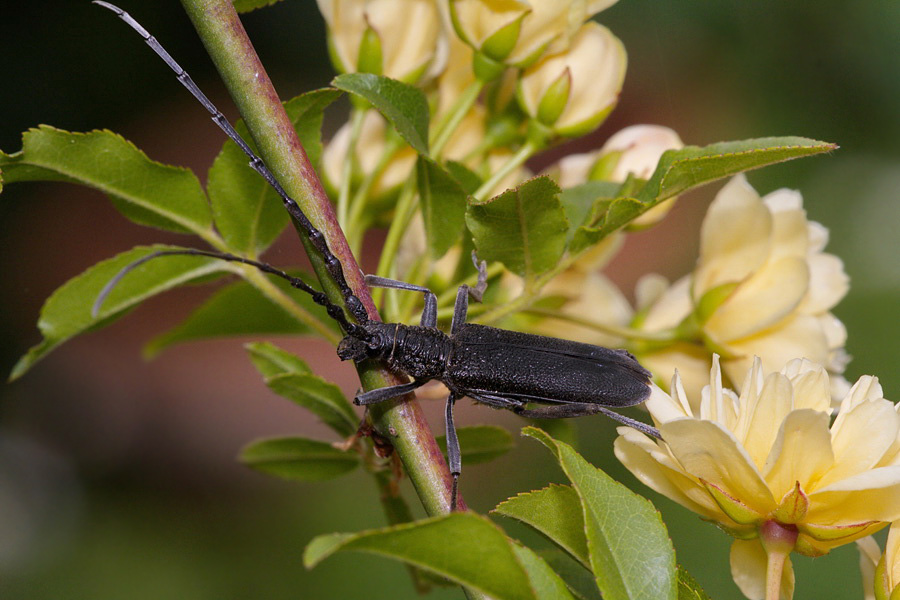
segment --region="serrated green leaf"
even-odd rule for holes
[[[561,485],[551,485],[540,490],[519,494],[499,504],[491,512],[515,519],[533,528],[547,537],[586,567],[590,569],[590,561],[580,498],[574,487]]]
[[[608,201],[604,199],[600,199],[594,209],[594,213],[602,211],[602,215],[597,226],[580,226],[574,233],[570,246],[570,251],[576,253],[598,243],[646,211],[645,205],[633,198],[624,197]]]
[[[299,357],[268,342],[254,342],[245,345],[252,362],[264,377],[268,378],[287,373],[308,374],[312,372],[306,363]]]
[[[488,462],[508,452],[515,446],[511,434],[505,429],[496,426],[478,425],[457,428],[457,432],[463,464],[470,465]],[[438,436],[437,442],[442,451],[446,456],[446,436]]]
[[[276,393],[311,411],[344,438],[356,432],[359,421],[350,404],[341,391],[339,387],[314,374],[289,373],[269,377],[266,381],[267,385]]]
[[[331,83],[337,88],[364,98],[392,124],[400,136],[421,155],[428,155],[428,139],[429,111],[426,98],[420,90],[410,85],[383,76],[366,73],[349,73],[338,75]]]
[[[44,125],[23,133],[23,150],[12,155],[0,155],[0,164],[6,182],[44,180],[67,181],[92,187],[107,194],[120,212],[136,223],[182,233],[208,234],[211,230],[212,218],[208,204],[197,177],[188,169],[165,165],[151,160],[131,143],[115,133],[105,130],[86,133],[73,133]]]
[[[96,317],[92,315],[93,305],[104,286],[124,267],[153,252],[177,248],[169,246],[138,247],[97,264],[67,282],[49,297],[42,308],[38,326],[45,339],[30,349],[16,364],[10,376],[11,380],[19,377],[44,356],[59,345],[78,334],[105,326],[147,298],[182,284],[228,270],[229,265],[221,260],[192,256],[168,256],[149,261],[130,272],[110,293]]]
[[[239,13],[245,13],[274,4],[281,0],[232,0],[235,10]]]
[[[267,182],[250,166],[246,155],[232,140],[227,140],[209,171],[207,189],[217,229],[233,252],[252,257],[258,256],[274,241],[290,220],[281,199]],[[312,164],[316,165],[322,153],[321,130],[324,109],[341,95],[340,91],[332,89],[320,89],[293,98],[283,105]],[[251,138],[243,122],[239,120],[235,126],[239,134],[253,146]]]
[[[742,172],[793,159],[831,151],[837,148],[835,144],[799,137],[771,137],[729,142],[722,142],[702,147],[690,146],[664,153],[654,173],[638,195],[638,199],[648,208],[666,199],[680,194],[689,189]]]
[[[449,160],[445,162],[445,167],[449,173],[462,187],[467,194],[472,195],[480,187],[483,182],[482,178],[476,173],[460,162]]]
[[[525,570],[537,598],[551,600],[574,600],[566,584],[553,569],[549,566],[545,560],[532,550],[525,546],[514,542],[512,548]]]
[[[530,280],[554,267],[564,253],[568,226],[564,210],[559,199],[560,189],[550,178],[545,176],[532,179],[491,199],[470,205],[466,213],[466,223],[472,235],[480,259],[501,262],[509,269]]]
[[[556,548],[541,550],[540,555],[563,580],[573,595],[580,600],[602,600],[602,596],[597,588],[593,574],[582,565],[574,560],[571,556]]]
[[[710,598],[695,579],[679,564],[677,573],[678,579],[678,600],[710,600]]]
[[[464,225],[468,195],[457,181],[439,165],[427,157],[419,156],[417,163],[417,181],[427,241],[432,258],[437,259],[444,255],[451,246],[460,238]]]
[[[569,228],[567,236],[567,242],[571,242],[576,230],[581,227],[589,224],[589,218],[592,214],[597,201],[602,199],[609,200],[615,197],[621,185],[617,183],[602,181],[590,181],[583,184],[562,190],[560,197],[560,201],[568,221]]]
[[[299,481],[321,481],[336,478],[353,470],[359,466],[360,461],[358,453],[340,450],[326,442],[299,437],[279,437],[258,440],[248,445],[241,450],[239,457],[240,462],[256,470],[285,479]]]
[[[522,433],[538,440],[553,452],[581,500],[591,567],[604,600],[631,600],[649,598],[664,600],[675,600],[677,595],[677,581],[674,552],[671,541],[659,514],[650,502],[612,479],[602,471],[591,465],[566,444],[552,439],[545,432],[533,427],[525,427]]]
[[[204,339],[243,335],[282,334],[305,335],[312,332],[311,328],[271,301],[254,286],[245,281],[238,281],[217,291],[177,326],[151,340],[144,347],[145,357],[152,358],[173,344]],[[334,329],[333,322],[321,307],[314,304],[308,295],[293,295],[304,309],[319,317],[321,321]],[[288,283],[279,281],[278,286],[290,290]]]
[[[539,557],[518,546],[487,518],[468,512],[451,514],[402,525],[352,534],[332,534],[320,536],[312,540],[304,552],[304,563],[309,569],[338,551],[349,550],[373,553],[403,561],[430,571],[466,587],[479,591],[497,600],[550,600],[571,598],[562,582]]]

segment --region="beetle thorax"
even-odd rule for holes
[[[367,341],[370,357],[383,359],[392,366],[417,379],[439,378],[443,375],[452,345],[449,337],[438,329],[428,327],[370,321],[364,326],[370,337]]]

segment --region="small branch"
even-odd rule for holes
[[[315,227],[323,233],[332,252],[343,264],[347,282],[375,319],[377,314],[361,272],[338,225],[330,202],[298,139],[267,74],[262,66],[230,1],[226,0],[181,0],[251,133],[261,156],[288,193],[296,200]],[[448,512],[451,480],[447,466],[417,402],[412,395],[373,406],[369,409],[374,425],[393,444],[428,514],[436,515]],[[365,389],[403,383],[400,378],[377,365],[358,370]],[[326,292],[333,301],[342,303],[341,295],[329,277],[321,258],[312,248],[305,235],[300,236]]]

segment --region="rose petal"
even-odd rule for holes
[[[689,477],[682,471],[672,458],[659,449],[656,443],[630,427],[619,427],[620,437],[615,440],[614,449],[616,457],[639,481],[677,503],[709,520],[730,522],[721,511],[709,495],[696,480]]]
[[[857,547],[859,551],[859,562],[863,585],[864,593],[864,600],[875,600],[874,584],[875,568],[881,557],[881,550],[873,537],[868,536],[856,541]]]
[[[659,331],[669,329],[677,325],[693,311],[693,305],[689,293],[691,281],[689,277],[683,277],[671,285],[663,294],[659,295],[649,310],[640,320],[637,326],[646,331]]]
[[[767,554],[758,539],[752,540],[735,540],[732,545],[730,556],[731,573],[735,582],[746,597],[755,600],[762,600],[766,595]],[[785,561],[782,572],[781,591],[781,598],[791,599],[793,595],[795,579],[790,557],[788,556]]]
[[[806,314],[817,314],[830,310],[846,295],[849,289],[849,278],[845,271],[842,260],[834,255],[821,253],[812,255],[807,258],[810,271],[809,291],[798,309]]]
[[[869,470],[832,484],[809,494],[811,507],[806,520],[813,523],[834,524],[872,520],[893,521],[900,518],[900,466],[889,466]]]
[[[769,264],[744,281],[726,301],[718,307],[706,323],[704,329],[713,340],[724,342],[744,338],[764,330],[779,322],[798,307],[807,293],[809,282],[809,270],[804,258],[788,257]]]
[[[820,479],[834,464],[828,414],[808,409],[791,411],[784,420],[766,463],[764,474],[769,487],[776,499],[788,494],[798,481],[803,491],[808,492],[810,484]]]
[[[709,208],[701,229],[701,250],[699,263],[694,275],[692,296],[697,300],[708,290],[725,283],[740,281],[747,277],[764,264],[769,255],[772,229],[772,218],[770,212],[742,174],[731,179],[719,193]]]
[[[842,413],[840,422],[836,421],[831,431],[832,443],[835,459],[835,467],[817,484],[819,489],[826,487],[830,484],[847,478],[871,468],[878,463],[897,439],[900,428],[900,417],[894,409],[894,404],[888,400],[878,399],[859,404],[846,413]]]
[[[806,257],[808,249],[808,229],[806,213],[802,208],[802,195],[795,190],[781,189],[764,196],[763,201],[773,214],[773,240],[771,254],[772,259],[789,256],[798,257]]]
[[[782,423],[792,408],[792,388],[788,379],[779,373],[771,373],[766,379],[756,403],[744,408],[751,411],[747,434],[743,446],[755,465],[762,467],[767,459]]]
[[[777,372],[788,362],[795,358],[802,357],[821,364],[826,363],[829,355],[827,340],[820,323],[816,317],[795,314],[786,321],[773,328],[753,336],[729,342],[725,348],[736,358],[723,363],[726,373],[731,379],[743,377],[750,365],[752,356],[760,356],[765,372]]]
[[[699,414],[700,406],[700,392],[709,382],[710,359],[709,352],[704,348],[691,344],[681,343],[672,346],[662,351],[639,355],[640,362],[654,374],[654,381],[661,385],[667,385],[677,370],[686,392],[686,396],[691,402],[692,414]]]
[[[660,431],[673,455],[687,473],[717,486],[759,513],[767,514],[776,508],[775,500],[752,460],[732,435],[717,423],[686,418],[661,424]]]

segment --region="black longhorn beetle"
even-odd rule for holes
[[[136,20],[118,7],[99,0],[93,2],[111,10],[142,36],[146,43],[171,67],[178,79],[212,115],[213,121],[250,157],[250,165],[278,192],[287,210],[323,258],[330,275],[336,283],[355,322],[349,320],[341,307],[331,302],[323,292],[270,265],[231,254],[194,249],[158,251],[127,265],[103,288],[94,305],[95,316],[110,290],[130,271],[153,258],[168,255],[196,255],[247,264],[287,280],[294,287],[307,293],[338,322],[346,334],[336,350],[341,360],[381,360],[412,378],[408,383],[358,393],[354,399],[356,405],[374,404],[409,393],[433,379],[441,381],[450,391],[445,410],[448,464],[453,477],[450,510],[457,508],[457,486],[461,468],[459,445],[453,420],[453,403],[465,396],[495,408],[509,409],[522,416],[533,418],[563,418],[602,414],[654,437],[661,437],[655,428],[607,409],[638,405],[650,396],[650,374],[630,353],[583,343],[484,326],[466,322],[469,295],[479,301],[486,285],[485,263],[475,260],[480,275],[474,289],[462,284],[458,289],[449,336],[437,328],[437,298],[429,288],[371,275],[364,279],[369,286],[424,293],[424,308],[419,326],[370,320],[366,310],[345,280],[340,262],[330,251],[321,232],[316,229],[262,161],[170,55]]]

